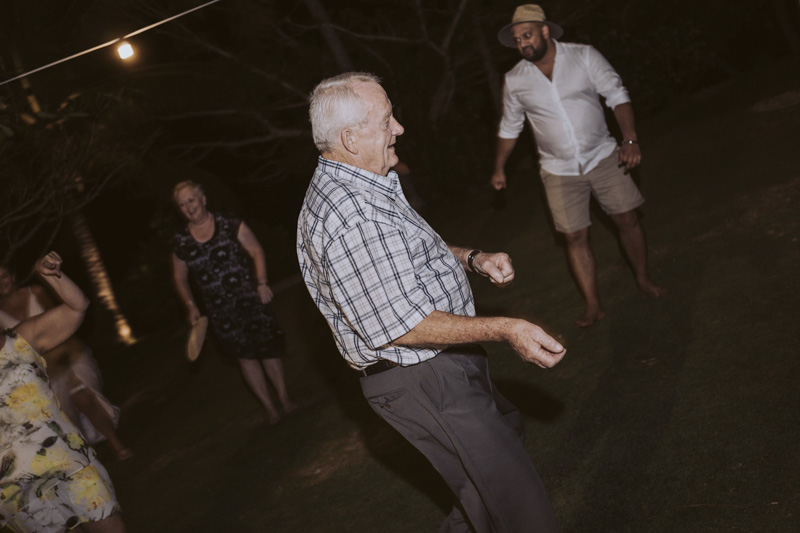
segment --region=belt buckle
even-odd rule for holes
[[[360,370],[361,374],[364,376],[369,376],[377,374],[391,369],[400,366],[399,363],[386,359],[382,359]]]

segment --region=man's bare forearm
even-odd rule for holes
[[[510,139],[498,137],[495,162],[495,172],[503,172],[506,163],[515,146],[517,139]]]
[[[472,317],[460,316],[438,311],[434,311],[409,332],[394,341],[395,344],[416,347],[438,347],[481,342],[503,342],[507,340],[507,333],[511,328],[514,319],[499,317]]]
[[[469,254],[474,250],[470,248],[465,248],[448,244],[448,247],[453,254],[459,261],[462,266],[466,269],[468,268],[467,263]]]
[[[615,107],[613,111],[624,141],[638,141],[635,125],[635,121],[633,108],[631,102],[626,102]]]
[[[452,345],[485,342],[506,342],[525,361],[533,363],[543,368],[551,368],[563,358],[566,352],[562,345],[536,325],[521,319],[502,317],[469,317],[453,315],[435,310],[410,331],[394,341],[395,344],[412,347],[421,347],[444,348]]]

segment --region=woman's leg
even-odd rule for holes
[[[266,373],[274,387],[284,413],[289,413],[295,410],[297,406],[290,398],[286,387],[282,363],[277,357],[272,359],[265,359],[261,362]]]
[[[276,424],[280,419],[280,415],[271,398],[269,393],[265,376],[259,361],[248,359],[237,359],[243,376],[246,383],[250,389],[256,396],[259,401],[267,412],[269,424]]]
[[[79,411],[83,413],[100,433],[107,438],[114,451],[118,459],[122,460],[130,458],[134,452],[121,441],[116,432],[111,418],[108,413],[99,402],[95,394],[89,388],[83,388],[72,393],[71,396],[72,401]]]

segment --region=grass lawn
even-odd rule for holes
[[[488,345],[495,384],[526,414],[527,447],[548,488],[563,532],[638,532],[797,531],[800,514],[800,335],[798,306],[800,258],[800,164],[800,67],[787,61],[696,96],[639,125],[644,161],[636,176],[647,202],[643,208],[653,278],[670,289],[670,297],[652,302],[639,294],[606,221],[595,213],[592,237],[606,318],[587,330],[572,325],[583,304],[567,269],[563,247],[552,231],[535,171],[523,166],[511,172],[507,206],[494,211],[489,191],[439,210],[430,219],[449,242],[510,253],[517,271],[516,283],[502,291],[475,277],[472,281],[480,313],[529,317],[560,338],[569,351],[561,365],[547,371],[522,363],[506,346]],[[329,331],[301,285],[287,280],[275,300],[276,311],[287,331],[289,353],[285,359],[289,387],[302,409],[271,428],[233,366],[209,346],[194,365],[183,358],[184,330],[167,333],[102,358],[109,397],[123,407],[121,435],[137,451],[133,459],[117,464],[103,443],[98,448],[112,475],[130,532],[436,532],[450,508],[450,493],[426,461],[368,409],[355,376],[338,356]]]

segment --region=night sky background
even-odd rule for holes
[[[137,55],[124,63],[110,46],[0,87],[0,178],[3,183],[0,254],[23,272],[44,249],[56,246],[70,262],[79,258],[68,220],[78,212],[87,218],[122,305],[138,332],[184,318],[171,294],[169,267],[170,237],[181,222],[171,204],[170,190],[177,181],[192,179],[204,183],[211,208],[243,214],[266,248],[272,281],[297,272],[294,248],[296,214],[317,159],[307,119],[307,95],[322,78],[350,69],[378,73],[395,107],[395,115],[407,130],[398,143],[398,156],[411,167],[414,186],[428,204],[444,209],[465,195],[488,194],[503,73],[519,60],[517,51],[500,46],[495,33],[509,21],[517,2],[476,0],[311,0],[292,2],[225,0],[131,38]],[[608,0],[567,0],[541,3],[549,17],[565,29],[563,40],[592,44],[605,55],[623,77],[639,119],[663,112],[693,93],[747,73],[759,65],[800,51],[800,4],[795,0]],[[84,0],[57,2],[7,1],[0,25],[0,79],[5,79],[126,34],[203,3],[185,0],[103,2]],[[512,165],[527,157],[517,149]],[[41,109],[30,107],[33,96]]]

